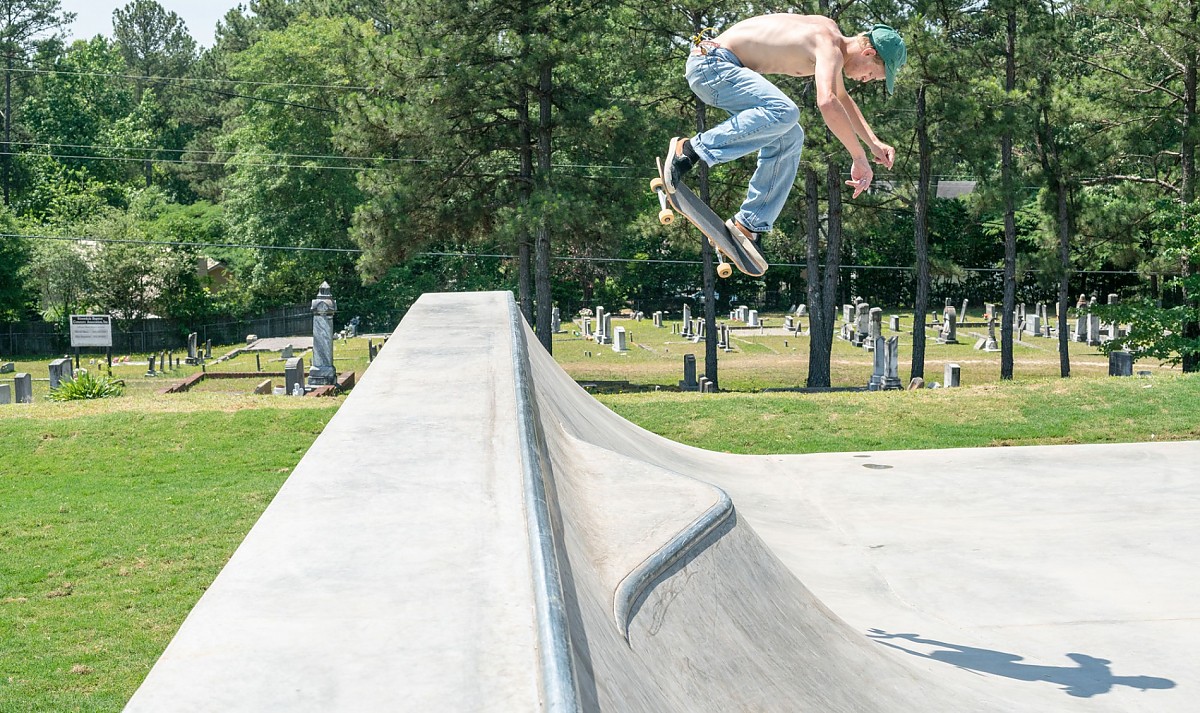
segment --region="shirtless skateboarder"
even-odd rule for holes
[[[852,156],[851,181],[855,198],[870,186],[874,174],[860,141],[870,150],[873,160],[891,169],[896,149],[878,139],[845,89],[843,76],[862,82],[885,79],[888,93],[892,93],[896,74],[908,57],[904,41],[893,28],[880,24],[857,36],[844,36],[834,21],[821,15],[769,14],[742,20],[711,40],[698,39],[687,61],[685,75],[693,92],[705,103],[729,111],[730,119],[692,138],[671,138],[663,169],[666,188],[672,191],[676,181],[699,161],[712,165],[728,162],[758,150],[758,162],[739,212],[725,224],[748,252],[762,258],[759,235],[770,230],[783,208],[797,174],[804,137],[796,104],[762,75],[777,74],[814,77],[817,103],[825,123]]]

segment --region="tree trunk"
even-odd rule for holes
[[[3,172],[3,198],[5,207],[11,205],[11,168],[12,162],[11,139],[12,113],[11,90],[12,68],[13,60],[10,49],[6,61],[5,90],[4,117]]]
[[[551,118],[552,66],[547,63],[540,67],[539,86],[538,160],[539,183],[542,190],[541,215],[539,222],[536,249],[536,333],[544,348],[551,354],[553,349],[551,328],[552,310],[551,270],[550,193],[552,189],[551,172],[552,147],[551,142],[552,127]]]
[[[914,220],[914,237],[916,264],[916,284],[914,310],[912,360],[909,379],[923,377],[926,339],[925,320],[928,310],[930,276],[928,242],[928,208],[931,177],[931,149],[928,136],[926,105],[926,85],[921,85],[917,91],[916,126],[919,154],[919,171]]]
[[[1196,46],[1193,42],[1188,47],[1185,56],[1184,82],[1185,88],[1185,123],[1182,142],[1182,172],[1181,201],[1186,204],[1192,203],[1196,197],[1195,193],[1196,169],[1195,159],[1198,123],[1197,118],[1197,71],[1198,57]],[[1180,367],[1184,373],[1200,372],[1200,353],[1183,354]],[[1182,334],[1185,339],[1195,340],[1200,338],[1200,322],[1185,317],[1182,326]],[[1200,17],[1200,2],[1190,0],[1190,27],[1195,28]],[[1200,295],[1188,294],[1187,288],[1183,287],[1184,304],[1194,308],[1200,306]],[[1190,266],[1185,262],[1183,266],[1183,275],[1188,277]]]
[[[809,364],[806,385],[810,387],[830,387],[830,366],[831,346],[824,343],[825,333],[832,334],[832,327],[826,325],[831,319],[831,314],[825,310],[822,289],[819,212],[818,176],[810,167],[804,167],[807,241],[807,294],[810,321]]]
[[[707,239],[701,237],[702,253],[705,332],[705,376],[711,383],[714,391],[719,390],[718,369],[718,355],[717,344],[719,339],[716,322],[714,249]],[[699,196],[705,204],[709,204],[710,196],[708,166],[702,160],[698,165]],[[706,105],[697,98],[696,103],[696,124],[698,133],[706,129]]]
[[[518,192],[521,209],[519,214],[517,230],[518,276],[518,299],[520,310],[529,325],[534,324],[533,299],[531,292],[531,252],[529,221],[529,215],[533,183],[533,151],[532,128],[530,119],[527,87],[521,85],[518,101],[519,147],[520,173],[518,179]]]
[[[1059,255],[1062,273],[1059,280],[1058,303],[1058,343],[1060,362],[1060,377],[1070,378],[1069,331],[1067,323],[1067,315],[1070,304],[1070,276],[1071,272],[1070,249],[1070,240],[1072,232],[1068,190],[1060,161],[1057,168],[1059,174],[1057,178],[1058,209]]]
[[[1005,59],[1005,85],[1006,93],[1005,118],[1002,136],[1002,185],[1004,205],[1004,282],[1001,351],[1001,380],[1013,379],[1013,328],[1015,305],[1016,239],[1013,170],[1012,93],[1015,89],[1015,66],[1016,10],[1010,7],[1007,12],[1007,25]]]

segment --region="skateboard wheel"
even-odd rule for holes
[[[659,211],[658,218],[661,225],[671,225],[674,220],[674,212],[670,209],[664,209]]]
[[[664,183],[661,177],[656,177],[650,181],[650,189],[656,191],[664,189]]]
[[[717,273],[720,278],[729,278],[732,274],[732,267],[727,263],[722,263],[717,266]]]

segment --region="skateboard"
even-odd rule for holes
[[[767,263],[747,253],[729,232],[725,224],[709,206],[697,197],[685,183],[677,181],[673,195],[666,190],[661,157],[655,157],[659,175],[650,181],[650,186],[657,194],[660,205],[658,217],[661,224],[669,225],[674,222],[675,212],[680,213],[702,233],[716,250],[718,259],[717,273],[720,278],[731,277],[733,267],[748,275],[756,277],[763,275],[768,267]]]

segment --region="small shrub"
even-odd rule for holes
[[[65,401],[87,399],[95,399],[121,396],[124,386],[122,381],[105,376],[96,377],[91,375],[87,370],[82,369],[71,379],[62,381],[58,387],[51,390],[48,398],[54,401]]]

